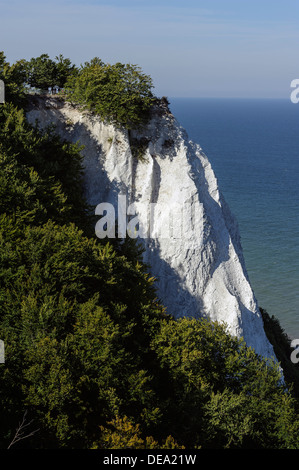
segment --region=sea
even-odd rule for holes
[[[299,339],[299,103],[295,104],[287,99],[247,99],[169,98],[171,111],[187,132],[190,139],[199,144],[211,163],[221,191],[238,223],[246,266],[251,285],[259,305],[276,318],[287,335],[292,339]]]

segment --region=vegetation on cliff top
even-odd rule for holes
[[[12,104],[23,97],[20,70],[6,63],[5,70],[9,101],[0,107],[0,336],[5,342],[5,364],[0,364],[0,448],[7,448],[13,440],[18,423],[26,416],[26,438],[16,443],[13,447],[42,448],[239,448],[299,448],[298,426],[299,422],[297,396],[281,383],[279,369],[258,356],[240,340],[229,336],[222,325],[212,322],[187,318],[176,320],[167,314],[156,297],[155,284],[141,258],[138,246],[131,240],[111,243],[96,238],[82,190],[80,147],[62,141],[51,131],[42,132],[27,123],[23,109]],[[287,376],[289,384],[294,376],[291,371]],[[0,67],[0,79],[4,72]]]
[[[63,95],[66,99],[83,107],[99,115],[102,119],[115,124],[124,126],[129,129],[137,127],[143,124],[148,120],[151,107],[157,100],[152,93],[153,83],[151,77],[143,73],[140,67],[135,65],[118,63],[114,64],[105,64],[100,58],[95,58],[79,67],[72,64],[71,60],[60,55],[53,60],[46,53],[29,61],[21,60],[12,65],[8,64],[2,51],[0,58],[0,70],[8,89],[8,99],[24,97],[24,85],[45,91],[56,86],[63,90]]]

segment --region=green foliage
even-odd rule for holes
[[[174,438],[180,437],[184,443],[188,442],[189,446],[216,447],[290,448],[298,446],[297,428],[299,424],[294,400],[284,387],[278,367],[257,356],[251,348],[247,348],[243,342],[227,335],[223,326],[203,320],[182,319],[178,321],[164,322],[159,335],[155,338],[154,343],[162,365],[173,379],[172,394],[169,398],[170,415],[164,420],[168,422],[176,416],[175,420],[170,424]]]
[[[139,159],[137,160],[143,161],[147,158],[145,158],[145,153],[149,143],[149,139],[145,138],[138,139],[130,137],[130,146],[133,157]]]
[[[0,337],[4,339],[6,346],[6,377],[2,378],[1,387],[6,389],[10,375],[19,371],[18,383],[23,395],[24,405],[34,409],[38,420],[53,433],[62,445],[70,444],[87,446],[90,439],[94,440],[100,424],[125,410],[145,415],[143,421],[152,420],[155,415],[152,402],[154,393],[150,386],[151,380],[146,370],[145,350],[147,342],[146,316],[158,317],[162,310],[155,302],[148,277],[140,263],[132,263],[116,254],[110,246],[101,246],[97,241],[86,238],[73,226],[58,226],[50,222],[40,227],[28,227],[17,239],[17,246],[3,234],[1,246],[1,316]]]
[[[26,77],[26,82],[32,86],[42,90],[46,90],[50,87],[58,86],[63,87],[69,77],[75,75],[77,71],[75,66],[71,63],[70,59],[66,58],[61,54],[55,57],[55,60],[50,59],[49,54],[42,54],[41,56],[34,58],[27,62],[26,67],[27,74]]]
[[[84,64],[79,71],[77,76],[71,77],[66,84],[66,95],[69,100],[79,104],[91,111],[96,113],[109,122],[123,125],[130,128],[142,125],[149,118],[149,111],[154,99],[151,90],[153,86],[151,77],[143,74],[140,68],[134,65],[117,63],[113,65],[104,64],[100,59],[96,58],[91,61]]]
[[[55,59],[56,63],[55,64],[55,75],[54,79],[55,83],[54,86],[56,85],[62,88],[64,87],[69,77],[75,76],[78,72],[78,71],[75,65],[70,62],[72,61],[68,58],[64,58],[63,54],[59,54],[59,56],[56,56]]]
[[[150,386],[151,379],[145,368],[146,345],[152,327],[164,310],[156,303],[152,280],[139,260],[141,251],[128,240],[120,246],[102,245],[96,237],[88,238],[89,219],[81,188],[81,159],[78,148],[61,141],[50,130],[44,134],[27,124],[22,111],[7,103],[0,110],[0,167],[1,209],[0,226],[0,337],[5,341],[6,353],[5,368],[0,369],[1,427],[2,447],[8,444],[18,421],[26,409],[42,431],[35,436],[32,445],[77,446],[87,447],[97,438],[99,426],[125,410],[143,415],[142,424],[156,420],[156,409],[151,402],[154,392]],[[82,225],[84,232],[79,230],[73,221]]]
[[[293,392],[294,396],[299,397],[299,363],[295,364],[290,360],[291,354],[293,350],[291,347],[291,339],[287,335],[281,326],[277,318],[273,316],[271,318],[266,310],[261,308],[261,312],[264,324],[265,331],[268,338],[270,342],[273,346],[276,356],[280,362],[282,366],[285,378],[290,388]]]
[[[0,128],[1,180],[2,210],[13,215],[20,221],[20,212],[25,218],[25,214],[36,224],[42,223],[52,218],[62,223],[71,220],[80,226],[88,228],[85,215],[89,209],[83,198],[81,156],[79,146],[62,141],[50,128],[43,132],[29,125],[25,117],[24,111],[15,107],[9,103],[0,106]]]
[[[164,442],[160,444],[151,436],[142,437],[139,424],[135,425],[125,416],[123,418],[117,417],[115,419],[108,423],[109,428],[101,427],[101,438],[99,442],[93,444],[92,448],[95,449],[101,448],[112,449],[125,449],[123,448],[136,449],[184,449],[184,446],[179,446],[171,436],[168,436]]]

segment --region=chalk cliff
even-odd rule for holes
[[[199,145],[190,141],[186,133],[166,106],[157,107],[153,113],[150,121],[142,132],[131,132],[103,123],[98,117],[62,101],[53,99],[35,98],[27,114],[28,120],[33,123],[37,119],[42,127],[52,124],[57,125],[57,132],[64,138],[84,145],[85,188],[88,201],[96,208],[101,202],[111,203],[117,209],[120,195],[125,196],[132,215],[137,214],[139,223],[135,228],[136,232],[143,230],[141,241],[145,246],[144,261],[149,264],[151,272],[157,279],[157,289],[159,297],[169,313],[175,316],[203,316],[225,323],[230,333],[239,337],[243,336],[247,344],[266,357],[274,357],[273,349],[266,337],[257,303],[249,281],[244,262],[237,223],[220,192],[217,180],[206,156]],[[137,159],[131,149],[138,149],[143,158]]]

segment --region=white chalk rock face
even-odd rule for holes
[[[189,141],[186,133],[167,109],[158,108],[142,133],[132,132],[130,139],[126,130],[105,124],[97,117],[63,102],[39,99],[26,116],[33,124],[37,118],[42,127],[55,123],[58,132],[64,139],[84,145],[85,188],[88,201],[96,208],[100,203],[111,203],[115,207],[116,215],[121,221],[122,207],[118,215],[118,202],[127,203],[127,228],[131,236],[140,236],[145,249],[144,261],[149,264],[151,273],[157,278],[157,293],[168,313],[174,316],[206,317],[226,324],[228,332],[235,336],[244,338],[248,346],[253,347],[257,353],[267,357],[275,357],[272,346],[266,337],[260,312],[246,272],[237,223],[220,193],[217,180],[206,156],[199,145]],[[142,158],[138,159],[132,153],[132,147],[142,149]]]

